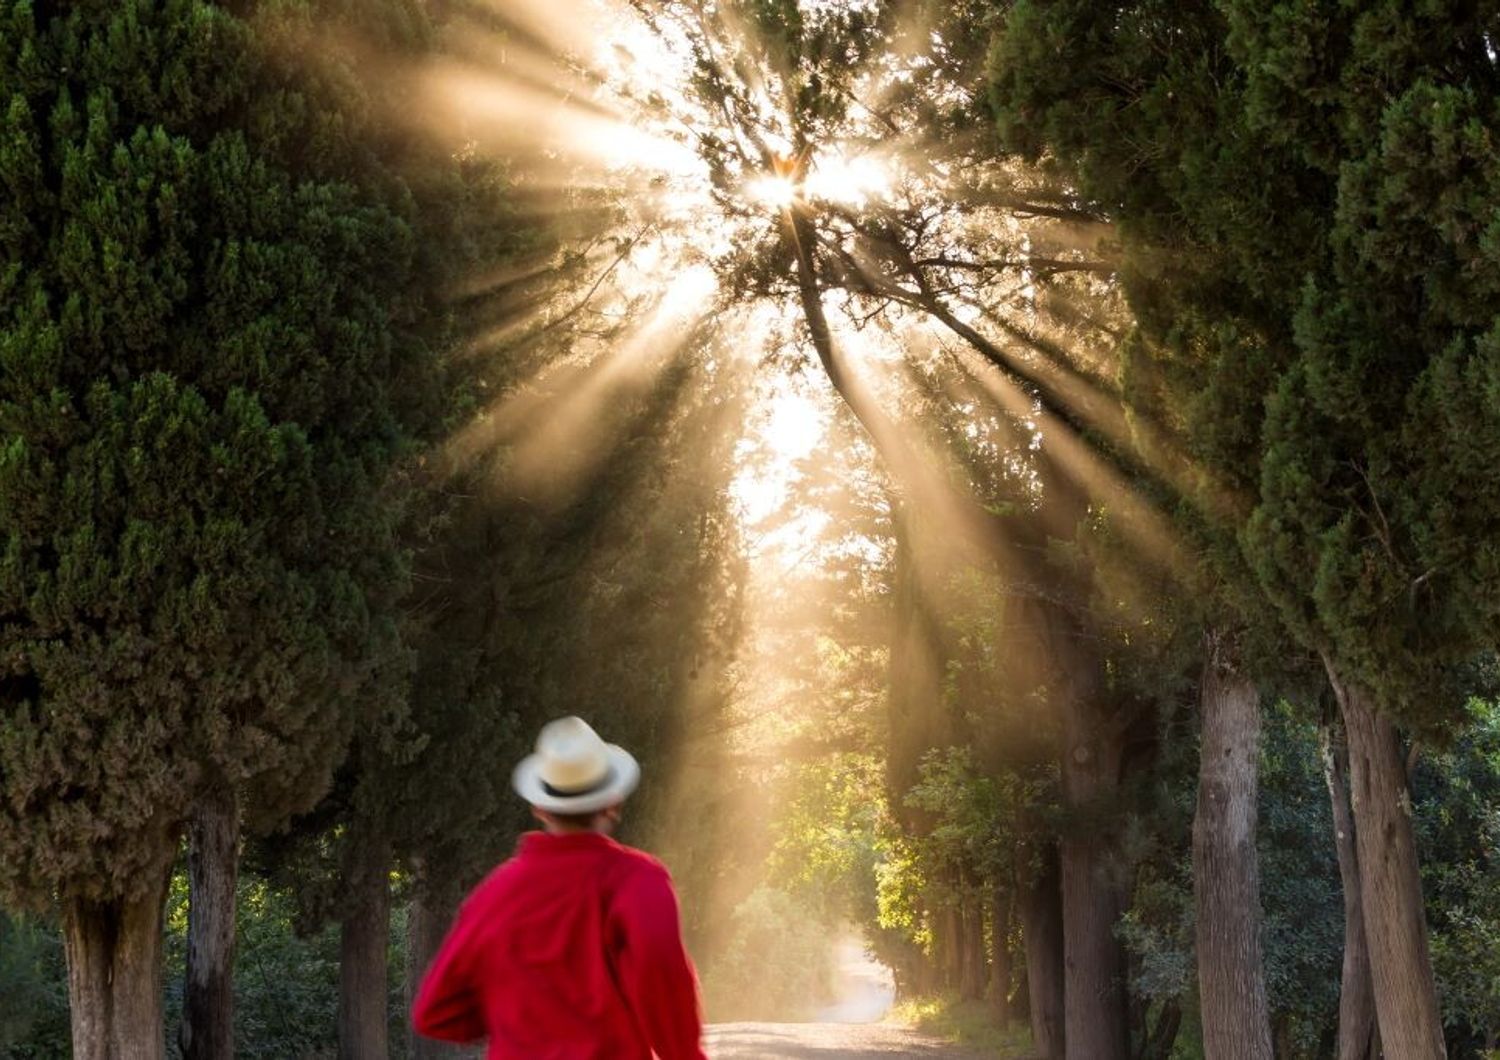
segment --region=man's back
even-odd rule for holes
[[[653,1052],[664,1060],[702,1058],[695,978],[681,945],[676,902],[666,870],[652,858],[595,833],[553,835],[531,833],[523,837],[516,856],[496,869],[469,897],[424,982],[412,1014],[419,1034],[467,1042],[489,1036],[491,1060],[649,1060]]]

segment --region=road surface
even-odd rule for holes
[[[890,1060],[897,1057],[928,1058],[935,1060],[971,1060],[979,1055],[897,1025],[880,1022],[893,1006],[895,993],[889,970],[871,959],[858,939],[846,938],[836,946],[836,989],[830,1003],[814,1014],[814,1022],[794,1023],[749,1022],[715,1025],[707,1029],[708,1055],[715,1060]]]
[[[710,1026],[707,1039],[709,1056],[714,1060],[890,1060],[897,1057],[928,1058],[932,1060],[978,1060],[983,1054],[975,1053],[901,1027],[887,1024],[787,1023],[736,1023]]]
[[[835,979],[833,996],[825,1006],[811,1016],[809,1022],[848,1024],[878,1023],[884,1019],[895,1003],[895,989],[890,970],[870,957],[861,941],[854,937],[845,937],[834,946]]]

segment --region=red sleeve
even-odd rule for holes
[[[488,1033],[480,996],[472,976],[476,920],[470,913],[472,903],[466,903],[424,976],[412,1009],[413,1026],[417,1033],[425,1037],[454,1042],[474,1042],[485,1038]]]
[[[707,1060],[701,1044],[702,1029],[696,976],[681,940],[678,906],[668,873],[657,864],[632,872],[617,893],[613,911],[617,935],[617,967],[621,988],[651,1048],[661,1060]]]

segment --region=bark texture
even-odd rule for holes
[[[1042,870],[1036,879],[1018,891],[1017,902],[1023,933],[1033,1046],[1037,1055],[1048,1060],[1058,1060],[1064,1056],[1064,950],[1059,868],[1056,852],[1051,850],[1044,857]]]
[[[1128,1014],[1124,985],[1124,948],[1115,933],[1122,905],[1118,889],[1106,875],[1109,838],[1097,828],[1075,828],[1060,841],[1060,851],[1065,957],[1065,1028],[1066,1056],[1071,1060],[1128,1060]],[[1065,715],[1066,744],[1062,772],[1066,805],[1084,813],[1097,812],[1110,802],[1118,788],[1121,736],[1098,712],[1092,698],[1068,697]]]
[[[1341,681],[1331,664],[1328,672],[1344,718],[1349,754],[1351,799],[1366,937],[1369,951],[1379,1038],[1385,1055],[1403,1060],[1437,1060],[1446,1056],[1429,948],[1407,778],[1396,731],[1390,719],[1378,710],[1367,688]]]
[[[68,969],[72,1054],[75,1060],[165,1060],[161,973],[163,908],[169,877],[169,862],[166,858],[138,895],[107,902],[70,897],[62,902],[63,933]]]
[[[1089,839],[1072,839],[1061,842],[1065,965],[1065,1055],[1071,1060],[1126,1060],[1128,1028],[1122,977],[1124,964],[1120,944],[1113,934],[1121,912],[1118,896],[1102,879],[1103,849]]]
[[[945,905],[941,918],[942,932],[934,938],[936,951],[941,955],[944,986],[949,989],[960,989],[963,977],[964,957],[964,937],[962,912],[957,904]]]
[[[1379,1056],[1371,967],[1365,932],[1361,885],[1353,819],[1349,800],[1347,754],[1341,732],[1336,734],[1331,724],[1325,724],[1321,730],[1325,778],[1330,795],[1336,852],[1342,887],[1344,911],[1344,940],[1336,1059],[1341,1060],[1375,1060]]]
[[[962,939],[962,969],[960,987],[961,997],[967,1000],[981,1000],[985,994],[986,972],[984,949],[984,918],[981,903],[975,897],[967,897],[961,907]]]
[[[341,926],[338,1032],[340,1060],[386,1060],[388,1053],[387,1007],[389,908],[389,855],[383,852],[370,858],[351,881],[350,905]]]
[[[1198,795],[1193,827],[1193,873],[1196,914],[1196,950],[1205,1054],[1218,1060],[1271,1060],[1273,1054],[1261,943],[1261,908],[1256,840],[1260,722],[1259,699],[1255,685],[1235,668],[1226,642],[1211,634],[1200,690],[1202,722]]]
[[[1014,980],[1014,969],[1009,940],[1013,918],[1013,898],[1011,889],[1007,887],[995,887],[991,897],[991,928],[990,989],[997,1014],[1002,1022],[1007,1022],[1016,1016],[1012,999]]]
[[[229,1060],[233,1055],[233,966],[236,930],[235,921],[240,829],[238,802],[232,789],[223,788],[204,793],[196,803],[189,823],[188,871],[190,900],[182,1020],[178,1040],[184,1060]]]

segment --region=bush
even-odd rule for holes
[[[61,940],[56,931],[42,923],[14,918],[0,911],[0,1055],[15,1060],[60,1060],[70,1055],[70,1035],[65,965]]]

